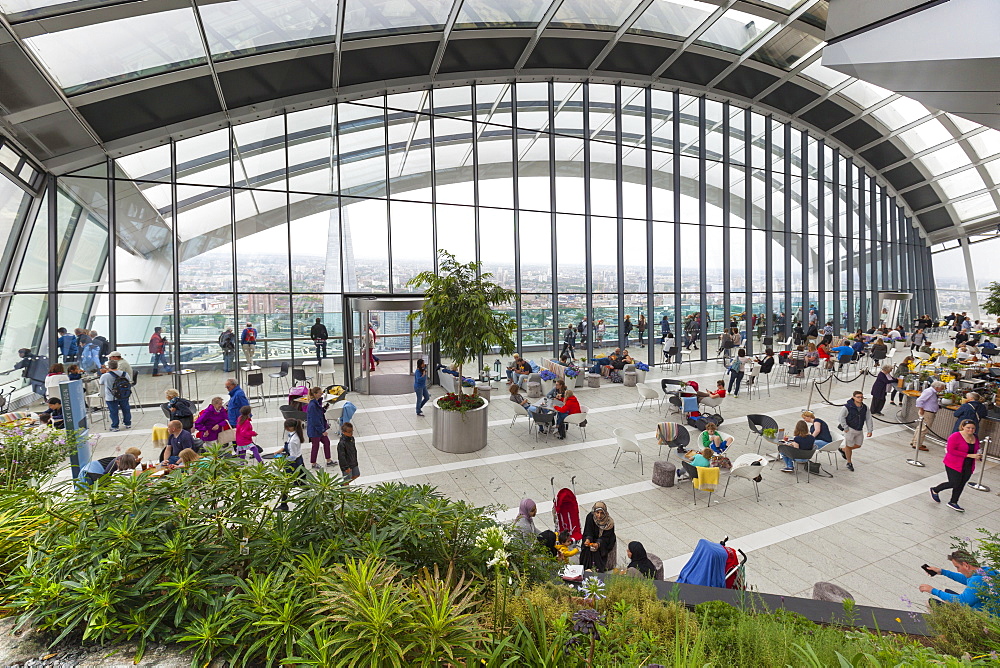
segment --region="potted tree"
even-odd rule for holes
[[[439,249],[439,271],[423,271],[406,284],[424,292],[424,303],[422,310],[409,316],[416,324],[413,335],[421,336],[429,343],[439,345],[442,355],[451,359],[456,366],[459,379],[463,379],[462,368],[482,355],[494,353],[510,356],[517,347],[512,337],[517,324],[511,317],[493,309],[517,300],[517,294],[492,282],[492,273],[481,273],[481,262],[459,263],[453,254]],[[447,452],[462,453],[480,450],[486,445],[489,402],[479,395],[474,385],[471,396],[464,394],[459,383],[458,394],[450,393],[432,403],[432,442],[437,449]]]
[[[987,289],[988,295],[986,301],[981,304],[985,313],[994,317],[1000,319],[1000,282],[994,281],[988,285]],[[996,337],[989,337],[995,345],[1000,345],[1000,338]]]

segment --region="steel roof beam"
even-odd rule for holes
[[[525,47],[517,61],[514,67],[515,71],[520,72],[524,67],[535,48],[542,35],[556,13],[563,3],[564,0],[554,0],[545,12],[529,42]]]
[[[719,19],[738,1],[736,0],[725,0],[709,17],[684,40],[681,46],[677,49],[652,73],[651,78],[655,80],[661,77],[664,72]]]

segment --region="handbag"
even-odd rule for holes
[[[732,468],[732,464],[730,459],[724,455],[713,455],[710,461],[710,466],[715,467],[722,469],[728,470]]]

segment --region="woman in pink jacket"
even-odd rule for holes
[[[939,493],[947,489],[951,489],[951,501],[946,505],[956,511],[964,513],[964,509],[957,503],[961,494],[975,469],[975,461],[981,459],[979,439],[976,435],[976,423],[971,420],[964,420],[960,425],[958,431],[948,437],[944,461],[948,481],[930,489],[930,495],[934,501],[940,503]]]

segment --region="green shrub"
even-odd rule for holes
[[[153,480],[148,475],[104,478],[88,489],[73,492],[68,486],[52,495],[47,521],[38,529],[24,562],[7,579],[2,593],[21,624],[30,623],[51,634],[54,642],[68,638],[100,643],[138,641],[141,655],[147,642],[179,641],[192,647],[201,662],[219,654],[240,660],[275,662],[296,653],[313,662],[336,654],[326,645],[340,637],[312,626],[322,605],[335,609],[334,603],[375,604],[347,596],[352,573],[340,564],[383,563],[388,580],[415,583],[400,595],[415,619],[433,625],[433,610],[456,609],[452,594],[426,579],[425,568],[451,574],[449,583],[487,578],[488,557],[476,545],[476,535],[496,522],[482,509],[444,498],[429,487],[392,484],[363,489],[351,488],[324,472],[306,487],[296,487],[294,478],[273,464],[243,466],[215,456],[203,467]],[[509,546],[509,566],[527,582],[536,581],[547,563],[528,545],[514,539]],[[283,493],[291,493],[292,511],[282,513],[273,509]],[[0,505],[0,536],[13,533],[13,524]],[[317,600],[317,585],[323,582],[328,600]],[[429,635],[420,641],[423,647],[433,646]]]
[[[78,432],[41,427],[27,429],[16,425],[5,424],[0,426],[0,488],[10,488],[37,481],[46,477],[64,464],[67,457],[77,450]]]
[[[973,655],[985,653],[1000,647],[1000,636],[998,636],[996,619],[987,614],[958,603],[942,603],[931,605],[924,618],[933,635],[932,646],[940,652],[957,656],[966,653]]]

